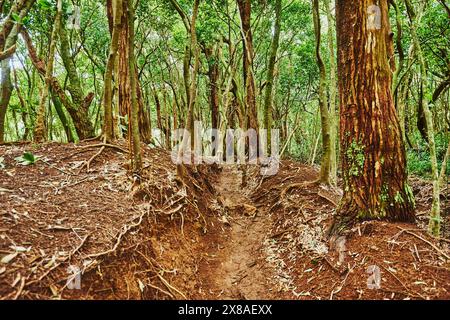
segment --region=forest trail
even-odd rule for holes
[[[235,166],[224,166],[217,187],[217,191],[227,213],[231,230],[226,241],[221,244],[223,248],[219,257],[217,268],[211,276],[214,288],[210,288],[214,292],[219,292],[221,298],[228,299],[270,299],[270,292],[273,287],[269,281],[273,278],[272,271],[260,255],[264,240],[270,225],[270,216],[263,210],[257,209],[246,191],[242,186],[242,172]]]

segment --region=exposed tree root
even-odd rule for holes
[[[90,165],[92,161],[96,158],[105,150],[105,146],[101,146],[101,147],[97,153],[93,155],[93,156],[83,163],[79,170],[79,173],[86,167],[87,172],[91,171],[90,170]]]
[[[313,185],[318,184],[319,182],[318,180],[314,180],[312,181],[308,181],[300,183],[293,183],[285,187],[280,193],[280,197],[281,199],[285,198],[287,192],[294,188],[304,188]]]

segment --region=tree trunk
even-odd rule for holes
[[[60,36],[60,52],[63,63],[66,70],[69,82],[67,88],[71,96],[72,104],[76,106],[79,117],[78,123],[76,123],[77,131],[78,135],[81,140],[93,137],[95,133],[94,128],[89,117],[89,110],[90,102],[87,98],[94,93],[89,93],[87,97],[84,96],[83,90],[80,78],[78,74],[73,56],[70,50],[69,41],[65,25],[61,25],[59,32]]]
[[[213,47],[206,47],[204,50],[205,55],[208,62],[209,91],[209,101],[211,113],[211,128],[215,129],[219,129],[219,90],[218,86],[219,70],[219,59]],[[217,148],[218,141],[212,141],[212,149],[213,151],[212,156],[214,156]]]
[[[338,213],[330,233],[338,233],[358,220],[373,219],[384,219],[394,221],[414,221],[414,200],[412,192],[407,183],[406,154],[395,109],[391,92],[392,70],[388,60],[392,55],[392,41],[389,21],[387,0],[381,0],[378,7],[373,5],[373,0],[350,1],[338,0],[336,4],[339,90],[340,100],[340,131],[344,195],[338,208]]]
[[[4,138],[6,117],[7,108],[9,103],[13,88],[11,81],[10,70],[11,72],[10,61],[10,57],[0,61],[1,70],[0,87],[1,92],[0,93],[0,143],[4,142]]]
[[[24,131],[23,135],[18,139],[26,140],[29,132],[29,125],[27,121],[28,112],[28,108],[26,103],[23,97],[21,89],[19,85],[16,68],[13,68],[14,84],[14,89],[16,90],[17,96],[19,99],[20,104],[22,109],[20,113],[21,113],[21,117],[24,127]]]
[[[325,0],[324,3],[327,15],[328,31],[327,29],[328,37],[329,61],[330,65],[329,76],[329,106],[330,128],[330,179],[333,184],[337,184],[337,138],[338,124],[337,119],[336,98],[337,94],[336,81],[336,68],[334,38],[335,33],[334,20],[331,11],[332,9],[329,0]]]
[[[273,96],[274,79],[275,75],[275,67],[279,43],[280,34],[281,28],[281,22],[282,0],[276,0],[275,7],[275,21],[273,35],[270,52],[268,64],[268,68],[266,82],[266,88],[264,102],[264,122],[267,133],[268,148],[267,152],[270,153],[271,132],[272,126],[272,114],[273,110],[272,106]]]
[[[134,19],[135,15],[134,10],[134,5],[132,0],[125,0],[127,7],[128,33],[128,57],[129,75],[131,106],[129,116],[131,127],[131,133],[133,162],[132,164],[133,172],[137,178],[139,176],[139,172],[142,168],[142,161],[140,137],[139,124],[139,112],[140,110],[138,102],[137,79],[136,64],[134,49],[134,41],[135,37],[134,24]]]
[[[251,0],[237,0],[241,21],[241,28],[243,43],[243,71],[244,83],[246,91],[245,96],[245,105],[247,117],[247,129],[251,129],[258,130],[258,118],[255,93],[255,84],[253,68],[253,60],[254,54],[253,43],[253,39],[251,27]]]
[[[47,130],[45,122],[46,107],[49,94],[51,80],[53,76],[53,69],[54,59],[56,47],[56,38],[60,27],[62,12],[62,0],[58,0],[57,5],[57,11],[54,20],[53,30],[52,31],[49,49],[45,75],[43,87],[41,91],[40,101],[37,113],[37,118],[33,136],[34,140],[39,143],[47,140]]]
[[[319,179],[321,183],[330,184],[331,157],[330,125],[330,118],[328,109],[328,105],[326,87],[326,69],[322,59],[320,51],[321,43],[321,28],[319,12],[319,0],[313,0],[313,15],[314,29],[316,41],[316,46],[315,51],[316,59],[319,70],[319,107],[321,115],[322,141],[322,146],[323,152]]]
[[[114,129],[113,108],[113,74],[115,67],[115,63],[117,54],[122,17],[122,0],[107,0],[106,6],[108,19],[110,27],[111,40],[109,49],[109,53],[104,78],[104,91],[103,95],[104,115],[103,135],[106,141],[109,142],[116,138]]]
[[[131,102],[130,81],[132,77],[129,74],[129,59],[130,53],[129,40],[130,24],[135,22],[130,21],[126,10],[127,2],[130,2],[128,6],[132,5],[130,0],[123,0],[122,9],[122,13],[121,28],[119,36],[118,51],[119,61],[117,78],[118,79],[119,115],[124,117],[130,113]],[[136,79],[136,88],[138,108],[139,108],[138,114],[140,135],[144,143],[149,143],[151,140],[151,132],[150,123],[148,115],[145,111],[141,88],[137,76],[138,74],[137,65],[133,64],[135,68],[133,77]],[[127,120],[130,127],[130,119]]]
[[[70,126],[69,121],[66,116],[64,112],[63,107],[58,97],[53,91],[54,90],[50,89],[51,98],[57,114],[60,120],[64,130],[68,142],[74,142],[74,140]]]
[[[430,156],[432,170],[433,188],[433,198],[429,224],[429,231],[432,235],[439,236],[440,232],[440,192],[439,173],[437,160],[436,149],[434,134],[434,130],[433,117],[428,105],[428,82],[427,69],[424,55],[423,54],[417,32],[416,16],[413,8],[409,0],[405,0],[408,14],[410,21],[411,37],[414,44],[420,67],[421,87],[422,90],[421,95],[421,99],[419,103],[423,109],[423,114],[426,125],[426,133],[428,141]]]

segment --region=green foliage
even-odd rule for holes
[[[31,165],[36,163],[36,162],[39,158],[37,157],[33,154],[29,152],[25,152],[22,156],[14,158],[20,164],[26,166]]]
[[[417,132],[417,137],[418,145],[417,149],[409,149],[407,153],[408,161],[408,168],[409,172],[423,177],[430,177],[431,173],[431,167],[430,156],[426,142],[420,138]],[[442,161],[445,155],[449,141],[449,138],[442,134],[438,134],[435,136],[436,150],[438,161],[439,170],[441,170]],[[450,161],[447,162],[446,174],[450,176]]]
[[[55,5],[50,2],[51,1],[45,0],[38,0],[37,3],[39,7],[39,9],[44,10],[49,10]]]

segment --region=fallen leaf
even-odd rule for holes
[[[1,263],[6,264],[12,261],[18,254],[18,252],[16,252],[6,255],[1,259]]]
[[[143,292],[145,288],[145,286],[141,280],[140,279],[136,280],[138,281],[139,288],[141,292]]]
[[[52,283],[49,287],[53,295],[54,296],[58,296],[58,288],[53,284]]]
[[[27,252],[31,250],[31,247],[27,247],[19,246],[11,245],[10,248],[15,251],[18,252]]]

